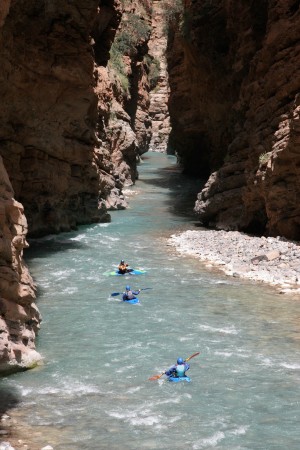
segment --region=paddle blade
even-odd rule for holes
[[[199,352],[197,352],[195,353],[189,357],[185,360],[186,362],[198,355],[201,353]]]
[[[141,291],[146,290],[154,289],[150,287],[148,288],[141,288]]]
[[[117,296],[121,294],[122,293],[116,292],[112,293],[111,292],[111,296]]]
[[[148,380],[156,380],[160,378],[164,375],[165,372],[164,372],[159,375],[155,375],[149,378]]]

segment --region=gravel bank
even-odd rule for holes
[[[233,231],[201,230],[189,230],[177,235],[172,235],[169,239],[169,245],[174,246],[178,252],[188,255],[192,255],[205,262],[207,266],[215,265],[223,270],[229,276],[239,277],[267,283],[274,286],[279,289],[281,293],[285,293],[300,294],[300,248],[299,243],[289,241],[281,237],[271,238],[273,237],[254,237],[238,232]]]

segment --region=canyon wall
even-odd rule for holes
[[[172,130],[171,141],[186,171],[209,178],[199,195],[194,209],[203,225],[226,229],[241,230],[256,234],[279,235],[300,241],[300,205],[298,200],[300,192],[300,99],[299,95],[300,81],[300,16],[298,0],[275,0],[245,1],[222,0],[218,2],[206,0],[184,0],[184,8],[169,25],[168,62],[171,93],[169,101]]]
[[[144,57],[147,52],[147,42],[150,36],[151,6],[150,1],[94,0],[79,1],[53,0],[46,2],[31,0],[3,0],[0,4],[0,93],[1,97],[0,124],[0,261],[0,370],[7,371],[32,367],[41,357],[34,351],[34,340],[41,318],[34,303],[35,287],[23,259],[23,249],[27,247],[26,236],[33,237],[75,229],[77,225],[110,220],[109,209],[124,209],[127,205],[122,192],[123,187],[134,183],[138,175],[136,168],[140,155],[146,151],[151,137],[151,121],[148,114],[149,104],[148,64]],[[124,51],[131,19],[136,24],[134,37]],[[112,53],[113,43],[120,43]]]
[[[149,41],[149,54],[152,58],[150,66],[150,107],[149,111],[152,122],[152,135],[148,150],[164,153],[171,152],[168,144],[170,132],[170,122],[168,106],[169,96],[169,88],[166,53],[167,44],[166,23],[166,3],[159,0],[153,0],[152,27],[151,37]]]
[[[125,68],[128,88],[123,89],[112,67],[108,65],[111,45],[123,31],[126,15],[130,14],[138,20],[142,14],[147,18],[147,12],[139,2],[122,2],[118,0],[89,0],[85,2],[76,1],[71,4],[66,1],[37,2],[36,1],[11,1],[9,12],[5,8],[0,37],[1,42],[0,59],[2,69],[0,75],[0,90],[2,101],[0,116],[0,152],[17,198],[24,206],[29,226],[29,236],[38,236],[73,229],[79,224],[110,220],[106,208],[124,208],[126,204],[121,192],[124,184],[133,184],[137,176],[136,163],[140,154],[146,151],[150,136],[150,129],[147,69],[142,58],[147,51],[146,42],[149,36],[136,37],[132,53],[119,61]]]
[[[0,156],[0,284],[1,288],[0,301],[0,374],[22,369],[33,367],[42,359],[35,349],[35,338],[41,319],[39,312],[35,304],[35,287],[33,281],[23,260],[23,249],[29,246],[26,241],[27,223],[22,205],[14,199],[12,187]]]

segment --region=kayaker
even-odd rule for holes
[[[136,291],[131,290],[130,286],[127,285],[125,289],[126,289],[124,293],[123,294],[123,301],[135,299],[137,295],[142,291],[139,289]]]
[[[119,265],[118,267],[118,271],[120,274],[124,274],[128,272],[128,264],[123,260],[121,260]]]
[[[168,377],[174,377],[179,378],[177,377],[182,377],[186,376],[185,372],[190,369],[190,365],[184,361],[180,356],[177,360],[177,363],[169,368],[165,373]]]

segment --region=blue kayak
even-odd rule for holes
[[[132,304],[136,304],[139,303],[139,300],[136,296],[136,298],[128,300],[123,300],[123,302]]]
[[[147,273],[145,272],[147,271],[136,269],[129,269],[129,272],[124,273],[119,273],[119,271],[117,270],[106,273],[108,275],[116,276],[129,275],[139,275]]]
[[[171,382],[179,382],[184,381],[189,382],[191,381],[190,377],[186,376],[180,377],[174,377],[170,376],[169,378],[168,376],[168,380]]]

